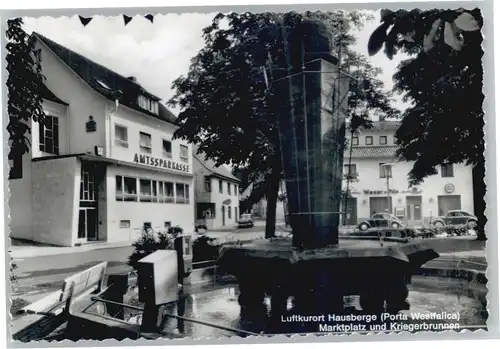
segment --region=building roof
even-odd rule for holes
[[[215,161],[208,159],[204,153],[198,153],[196,147],[193,147],[193,155],[194,159],[198,160],[206,169],[210,171],[213,176],[223,178],[235,182],[239,183],[240,179],[233,175],[226,167],[222,165],[217,167]]]
[[[60,99],[43,83],[42,82],[41,93],[41,97],[44,99],[63,105],[67,106],[68,104]]]
[[[386,120],[382,121],[373,121],[372,125],[374,125],[369,129],[360,129],[360,133],[369,132],[396,132],[400,125],[400,121],[389,120]]]
[[[352,146],[352,158],[376,158],[378,157],[383,158],[392,157],[396,157],[397,146]],[[344,158],[348,158],[350,154],[350,147],[346,147],[344,154]]]
[[[160,98],[147,91],[139,84],[130,77],[125,77],[63,46],[44,36],[34,31],[32,37],[37,38],[47,46],[69,67],[94,90],[108,99],[114,101],[117,99],[124,105],[142,113],[173,124],[177,124],[176,116],[171,112],[160,102]],[[159,115],[153,113],[138,106],[138,98],[139,94],[143,94],[158,102],[159,106]]]

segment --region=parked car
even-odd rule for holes
[[[365,231],[371,228],[389,227],[395,229],[403,227],[403,222],[395,216],[391,214],[387,213],[375,213],[369,219],[358,224],[358,230]]]
[[[477,227],[477,223],[478,221],[477,217],[469,212],[461,210],[449,210],[445,216],[436,218],[431,221],[431,225],[437,228],[440,228],[447,225],[466,225],[470,228],[473,229]]]
[[[254,227],[254,222],[251,214],[242,214],[237,223],[238,224],[238,228],[243,228],[250,227],[250,228]]]

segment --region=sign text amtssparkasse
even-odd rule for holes
[[[189,164],[183,164],[170,160],[152,157],[147,155],[139,154],[134,154],[134,162],[140,164],[169,169],[175,170],[183,172],[189,172]]]

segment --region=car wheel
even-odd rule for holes
[[[433,224],[435,228],[442,228],[444,226],[442,222],[436,222]]]
[[[364,223],[360,224],[359,228],[361,231],[365,231],[369,229],[369,225],[367,223]]]
[[[396,222],[392,223],[391,227],[394,229],[399,229],[400,227],[401,226],[397,223]]]
[[[467,222],[467,227],[470,229],[475,229],[477,226],[477,222],[473,220],[471,220]]]

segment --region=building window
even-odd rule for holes
[[[238,196],[236,195],[238,195],[237,185],[234,185],[234,195]]]
[[[159,114],[159,106],[158,101],[154,100],[143,95],[139,95],[138,98],[138,104],[141,108],[149,111],[155,114]]]
[[[221,180],[219,180],[219,193],[221,193],[222,195],[223,191],[223,181]]]
[[[441,167],[441,176],[444,177],[454,177],[454,173],[453,164],[442,164]]]
[[[115,139],[115,144],[122,147],[128,148],[128,131],[127,127],[115,124],[115,133],[114,137]]]
[[[231,184],[229,183],[227,183],[227,189],[228,195],[231,195]]]
[[[140,133],[140,151],[146,153],[151,154],[152,152],[152,148],[151,135],[147,133],[141,132]]]
[[[95,185],[93,177],[89,171],[82,168],[81,174],[80,193],[80,201],[95,201]]]
[[[152,189],[151,180],[144,179],[140,179],[139,181],[140,187],[140,194],[139,201],[142,202],[151,202],[152,198]]]
[[[180,145],[180,156],[181,160],[186,161],[188,161],[189,157],[188,147],[185,145]]]
[[[121,229],[125,229],[130,228],[131,225],[130,220],[121,220],[119,224],[119,226]]]
[[[352,137],[352,146],[358,146],[359,144],[359,138],[357,137]]]
[[[58,118],[50,115],[46,115],[43,122],[39,122],[40,151],[51,154],[55,155],[59,155],[59,137]]]
[[[380,135],[379,140],[380,145],[387,145],[387,136],[381,136]]]
[[[38,49],[33,51],[34,57],[34,63],[37,64],[41,63],[42,59],[42,56],[41,49]]]
[[[187,184],[180,183],[176,183],[176,203],[184,204],[188,204],[189,202],[189,185]]]
[[[137,182],[136,178],[126,177],[120,176],[116,176],[116,201],[137,201]]]
[[[351,164],[349,165],[344,165],[344,176],[348,178],[349,179],[356,179],[357,177],[357,173],[356,164]]]
[[[380,163],[379,166],[379,177],[382,178],[392,178],[392,166],[388,165],[385,165],[385,163]]]
[[[232,211],[230,206],[228,206],[227,211],[228,215],[228,219],[231,219],[232,217],[231,218],[232,214],[231,213]]]
[[[143,230],[146,231],[152,231],[152,223],[150,222],[144,222],[143,225]]]
[[[365,139],[365,144],[368,145],[373,145],[373,136],[366,136]]]
[[[205,192],[211,192],[211,178],[209,177],[205,177],[204,184],[205,188]]]
[[[172,145],[171,141],[165,140],[163,140],[163,156],[167,158],[172,158]]]
[[[164,228],[168,230],[170,227],[171,229],[171,222],[169,221],[165,221],[164,224]]]
[[[237,221],[238,217],[238,208],[236,207],[234,207],[235,214],[235,218]]]
[[[23,159],[22,155],[18,154],[13,155],[9,154],[8,156],[11,163],[11,165],[9,173],[9,180],[17,179],[21,179],[23,174]]]
[[[165,203],[174,203],[174,187],[172,182],[159,182],[159,201]]]
[[[159,198],[158,197],[158,182],[154,180],[152,182],[152,202],[158,202]]]

